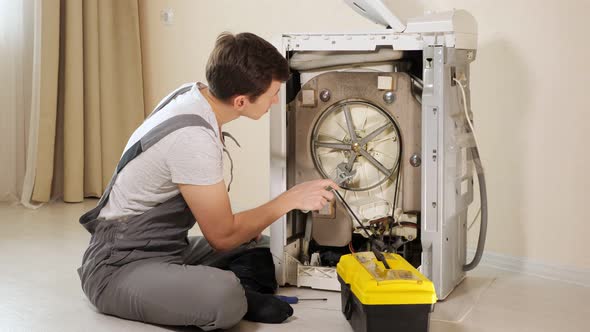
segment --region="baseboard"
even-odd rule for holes
[[[526,274],[548,279],[561,281],[588,287],[590,287],[590,269],[580,269],[557,265],[542,263],[525,258],[484,251],[480,264],[504,270]],[[468,250],[468,257],[473,257],[475,250],[472,249]]]

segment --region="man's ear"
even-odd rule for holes
[[[233,105],[234,109],[239,110],[237,111],[242,111],[245,107],[249,101],[248,102],[248,97],[244,95],[237,95],[233,100]]]

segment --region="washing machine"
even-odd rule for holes
[[[474,178],[479,180],[484,193],[483,174],[473,130],[470,106],[470,64],[476,57],[477,27],[474,17],[464,10],[430,13],[403,22],[387,9],[381,1],[346,1],[347,5],[385,27],[380,31],[357,33],[284,33],[277,45],[288,60],[293,75],[281,88],[278,109],[270,111],[271,145],[271,193],[273,197],[302,182],[324,178],[332,179],[340,184],[340,192],[351,212],[337,199],[319,211],[292,211],[271,226],[271,246],[279,284],[330,290],[341,290],[334,267],[341,256],[352,252],[372,250],[375,244],[368,238],[379,239],[379,250],[398,253],[434,282],[438,298],[443,300],[479,261],[485,240],[486,208],[482,209],[482,225],[475,257],[467,263],[467,211],[473,200]]]

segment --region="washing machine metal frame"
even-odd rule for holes
[[[469,156],[468,149],[470,140],[462,129],[464,125],[463,106],[460,92],[453,78],[459,79],[466,88],[467,106],[469,110],[469,64],[475,60],[477,40],[477,25],[475,19],[466,11],[454,10],[448,12],[429,14],[422,17],[408,20],[407,26],[403,32],[386,29],[381,31],[362,33],[284,33],[276,45],[285,56],[291,51],[373,51],[379,46],[389,46],[402,51],[422,51],[423,57],[421,202],[421,240],[423,249],[421,271],[435,283],[438,299],[444,299],[465,276],[463,268],[466,261],[467,206],[473,201],[473,187],[471,167],[467,167]],[[299,242],[287,243],[286,216],[271,225],[271,248],[275,261],[278,282],[282,285],[287,284],[337,290],[339,286],[335,280],[335,271],[331,268],[318,268],[312,274],[301,271],[305,268],[292,259],[300,248]],[[271,197],[275,197],[286,190],[287,163],[286,118],[287,107],[285,84],[280,92],[280,102],[270,113],[270,153]]]

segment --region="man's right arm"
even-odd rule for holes
[[[324,189],[329,186],[339,189],[337,185],[330,180],[317,180],[300,184],[267,203],[256,208],[235,214],[232,213],[229,197],[223,181],[213,185],[188,185],[180,184],[179,188],[184,198],[196,219],[203,234],[212,247],[221,251],[230,250],[256,237],[267,227],[286,213],[293,209],[310,210],[319,210],[333,198],[333,193]]]

